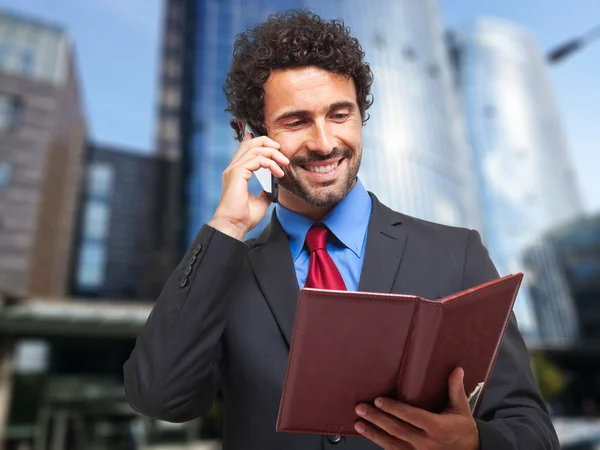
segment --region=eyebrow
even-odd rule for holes
[[[279,121],[294,117],[301,117],[308,118],[313,114],[307,110],[294,110],[282,114],[275,119],[275,122],[279,122]],[[330,104],[322,111],[326,112],[339,109],[347,109],[352,110],[356,107],[355,103],[348,101],[340,101]]]

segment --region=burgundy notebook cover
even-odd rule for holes
[[[408,295],[302,289],[300,293],[285,381],[277,423],[277,431],[337,435],[356,435],[354,424],[358,418],[354,407],[361,402],[372,403],[377,396],[387,396],[433,412],[441,412],[448,404],[448,378],[453,369],[460,366],[465,370],[464,384],[475,414],[497,355],[523,276],[519,273],[494,280],[436,301]]]

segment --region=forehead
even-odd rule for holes
[[[311,111],[336,102],[345,101],[356,103],[356,90],[352,78],[332,73],[315,67],[302,67],[300,68],[290,68],[274,70],[264,84],[265,100],[265,117],[282,112],[284,110],[298,109]]]

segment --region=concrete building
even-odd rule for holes
[[[86,129],[86,125],[80,97],[76,66],[71,44],[67,35],[59,28],[15,15],[0,11],[0,293],[16,295],[37,295],[62,296],[68,289],[69,261],[72,250]]]

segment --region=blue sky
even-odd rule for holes
[[[94,139],[127,147],[135,151],[148,152],[152,148],[158,69],[162,0],[0,0],[0,7],[5,7],[65,26],[75,43],[86,108],[91,134]],[[600,121],[600,46],[600,40],[559,65],[550,67],[551,80],[555,89],[556,100],[564,122],[567,139],[571,149],[584,203],[588,210],[600,212]],[[514,21],[528,28],[536,35],[542,48],[547,49],[558,43],[600,24],[600,3],[596,0],[575,0],[568,2],[541,0],[528,0],[524,2],[513,0],[439,0],[444,22],[449,26],[461,25],[478,16],[500,17]]]

